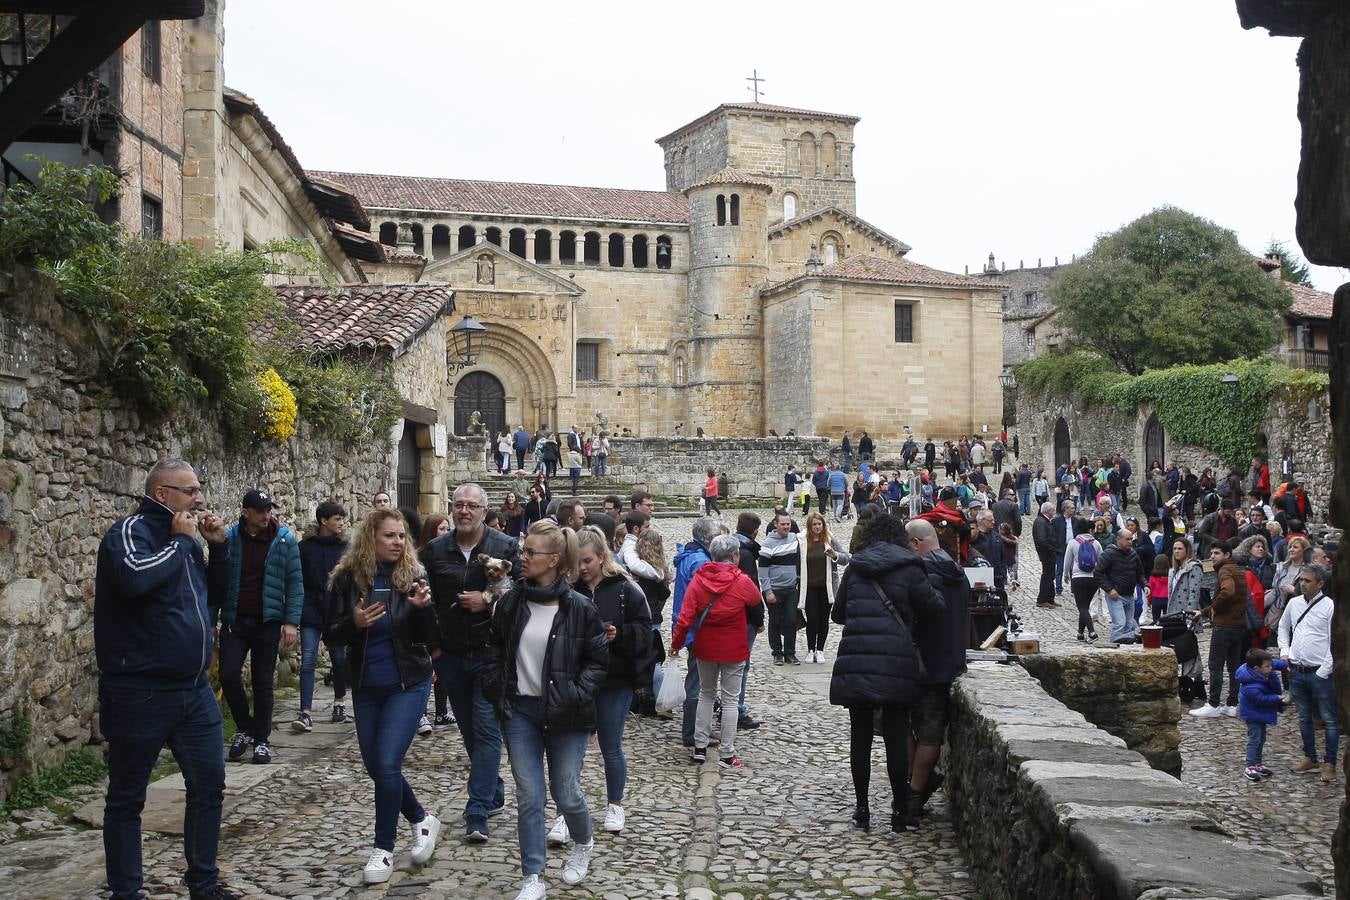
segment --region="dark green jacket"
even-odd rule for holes
[[[269,549],[265,564],[262,605],[264,622],[278,622],[299,626],[304,603],[304,588],[298,539],[286,526],[280,525]],[[238,601],[241,564],[243,555],[239,531],[240,525],[236,523],[225,531],[230,554],[229,588],[225,603],[220,612],[221,621],[228,626],[234,623]]]

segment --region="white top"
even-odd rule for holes
[[[1072,578],[1085,578],[1094,577],[1093,572],[1081,570],[1078,566],[1078,552],[1080,543],[1076,536],[1068,542],[1064,559],[1064,573]],[[1096,547],[1099,560],[1103,551],[1100,543],[1093,537],[1092,542]],[[1077,537],[1089,537],[1090,535],[1086,533]]]
[[[542,696],[543,667],[549,638],[554,618],[559,608],[557,604],[543,604],[527,601],[529,616],[519,642],[516,656],[517,678],[517,690],[520,696],[537,697]]]
[[[620,550],[620,562],[633,576],[655,580],[660,580],[663,576],[654,567],[640,558],[637,549],[637,534],[627,532]]]
[[[1319,594],[1320,599],[1304,617],[1304,613],[1313,602],[1300,594],[1290,599],[1281,618],[1278,633],[1279,654],[1288,657],[1291,663],[1306,666],[1317,666],[1316,676],[1325,679],[1332,675],[1331,626],[1335,604],[1331,598]],[[1299,621],[1302,616],[1302,621],[1294,629],[1294,623]]]

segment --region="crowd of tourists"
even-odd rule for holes
[[[431,859],[445,826],[403,776],[403,760],[417,736],[456,726],[469,763],[462,840],[480,844],[494,838],[492,819],[509,805],[501,749],[508,754],[522,877],[518,900],[544,898],[548,847],[568,847],[562,880],[573,886],[586,880],[598,837],[580,775],[592,738],[604,763],[604,834],[626,828],[624,730],[632,715],[678,715],[690,763],[739,770],[738,734],[761,727],[747,706],[751,647],[766,629],[773,666],[831,665],[830,702],[847,708],[855,828],[870,828],[870,755],[875,734],[885,744],[892,830],[915,830],[943,775],[936,768],[947,727],[950,686],[964,668],[970,630],[968,566],[988,565],[997,590],[1018,590],[1018,548],[1028,523],[1041,570],[1036,604],[1053,608],[1067,588],[1077,603],[1080,640],[1097,640],[1095,601],[1109,611],[1114,644],[1135,641],[1145,607],[1154,623],[1179,614],[1213,623],[1207,701],[1196,716],[1234,715],[1238,702],[1251,730],[1247,776],[1264,777],[1260,751],[1281,669],[1298,706],[1307,759],[1296,769],[1334,777],[1339,725],[1330,681],[1328,553],[1305,533],[1308,499],[1295,480],[1269,494],[1269,476],[1257,463],[1247,485],[1220,484],[1188,505],[1186,470],[1154,465],[1131,503],[1128,464],[1119,458],[1063,467],[1051,479],[1012,463],[1018,440],[904,443],[901,468],[886,479],[875,467],[875,446],[864,432],[855,472],[852,446],[807,477],[786,472],[784,504],[766,521],[746,510],[728,527],[714,502],[725,492],[711,470],[689,538],[668,552],[652,522],[653,498],[643,491],[603,498],[603,512],[552,492],[547,455],[494,505],[478,483],[455,488],[447,514],[396,509],[382,490],[350,530],[345,508],[325,500],[303,539],[282,522],[266,489],[248,490],[234,523],[206,511],[198,474],[185,461],[163,460],[151,470],[139,509],[109,530],[99,551],[95,614],[102,729],[109,742],[109,779],[104,836],[108,881],[114,897],[141,897],[140,815],[151,770],[161,748],[168,745],[184,773],[186,881],[193,897],[230,898],[216,867],[225,762],[272,763],[274,676],[279,648],[300,647],[300,696],[291,732],[312,731],[320,648],[331,654],[332,723],[352,722],[373,794],[371,848],[362,873],[366,883],[384,883],[393,873],[401,819],[413,863]],[[237,731],[227,748],[209,676],[218,638],[219,684]],[[664,660],[686,656],[683,690],[663,684]],[[848,543],[831,534],[831,522],[857,515]],[[1326,747],[1321,763],[1313,743],[1313,715],[1324,724]],[[833,661],[826,655],[831,626],[842,627]],[[1227,705],[1220,706],[1223,667],[1229,670]],[[664,685],[676,700],[655,709]],[[793,515],[800,488],[804,517]]]

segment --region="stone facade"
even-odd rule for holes
[[[1198,791],[1149,766],[1145,758],[1046,693],[1028,673],[1015,666],[976,664],[955,683],[944,769],[952,819],[981,896],[994,900],[1030,898],[1103,898],[1221,897],[1236,900],[1279,897],[1289,900],[1322,895],[1319,878],[1296,867],[1285,853],[1256,853],[1226,832],[1216,810]]]
[[[160,458],[177,455],[197,465],[211,508],[229,517],[237,514],[240,498],[248,487],[265,486],[277,501],[280,516],[295,529],[304,530],[321,500],[337,499],[354,515],[363,513],[374,491],[390,482],[390,459],[379,441],[360,451],[335,453],[332,445],[303,431],[284,446],[270,442],[235,453],[227,452],[213,416],[205,410],[186,409],[166,422],[146,423],[122,400],[107,393],[97,382],[97,363],[87,325],[55,303],[50,281],[22,270],[13,277],[1,275],[0,351],[0,728],[25,711],[34,725],[27,764],[47,767],[60,761],[68,749],[97,738],[97,682],[93,651],[94,572],[99,541],[114,521],[136,509],[148,469]],[[6,793],[22,769],[2,773],[0,797]]]
[[[1055,305],[1049,290],[1050,283],[1061,268],[1056,258],[1053,265],[1045,266],[1025,267],[1020,265],[1015,269],[999,268],[992,252],[978,276],[989,281],[1002,283],[1003,337],[1003,366],[1012,366],[1025,359],[1047,351],[1058,345],[1058,340],[1047,341],[1047,334],[1039,329],[1028,336],[1028,328],[1054,312]]]
[[[1198,475],[1205,467],[1226,475],[1227,468],[1215,453],[1205,448],[1174,444],[1157,423],[1153,410],[1148,405],[1129,412],[1113,407],[1084,409],[1072,398],[1042,397],[1023,390],[1018,393],[1016,434],[1020,437],[1021,458],[1051,474],[1063,457],[1064,444],[1057,446],[1056,435],[1061,421],[1067,430],[1069,459],[1096,458],[1120,452],[1133,466],[1132,496],[1146,462],[1161,440],[1164,465],[1171,462],[1190,467]],[[1333,454],[1328,398],[1324,395],[1311,406],[1274,399],[1262,421],[1258,444],[1268,451],[1274,481],[1278,481],[1282,450],[1287,446],[1291,452],[1294,471],[1303,481],[1314,508],[1314,521],[1326,521],[1334,479]],[[1245,482],[1248,467],[1243,465],[1241,473]]]

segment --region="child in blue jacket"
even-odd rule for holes
[[[1245,664],[1239,667],[1235,677],[1239,685],[1239,716],[1246,723],[1248,731],[1244,776],[1253,782],[1272,775],[1273,771],[1262,763],[1262,754],[1268,726],[1277,724],[1279,712],[1283,710],[1285,705],[1281,697],[1282,689],[1280,679],[1275,670],[1287,670],[1288,665],[1285,660],[1273,657],[1267,650],[1254,648],[1247,651]]]

